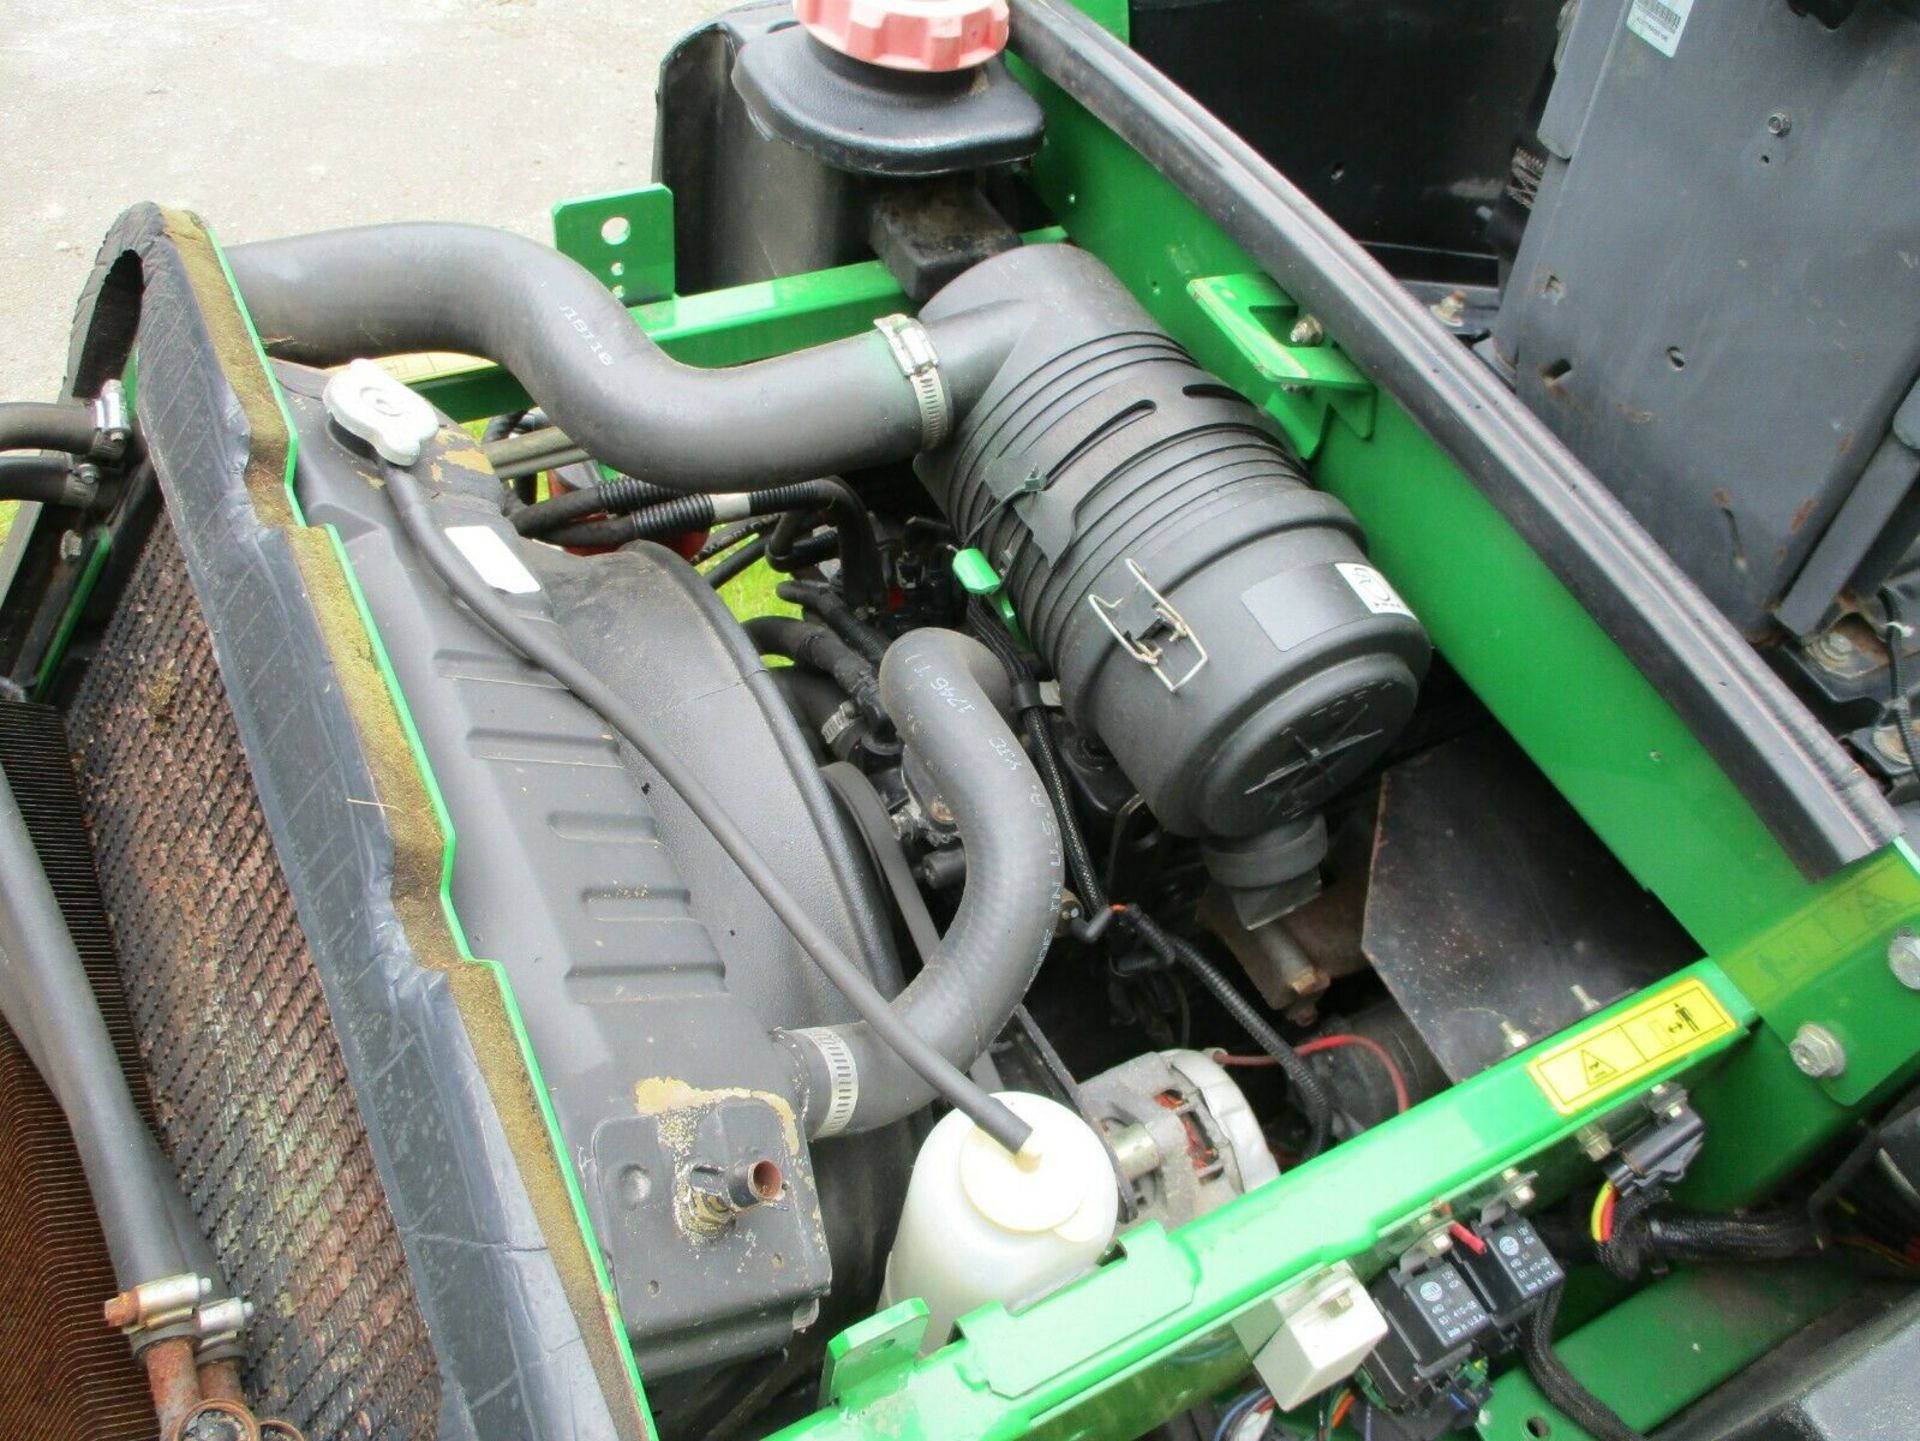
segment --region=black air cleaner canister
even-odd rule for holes
[[[1320,806],[1378,756],[1407,721],[1431,652],[1423,627],[1366,559],[1357,522],[1336,499],[1315,490],[1246,400],[1196,366],[1093,257],[1067,246],[1032,246],[977,265],[936,296],[923,313],[933,318],[1004,297],[1030,307],[1032,318],[994,382],[945,447],[922,458],[919,471],[965,543],[982,549],[1000,573],[1034,644],[1055,669],[1069,717],[1110,749],[1162,824],[1204,842],[1228,885],[1274,884],[1319,859],[1309,834]]]

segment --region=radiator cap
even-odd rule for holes
[[[1003,51],[1009,38],[1010,14],[1006,0],[795,0],[795,12],[802,25],[820,42],[849,57],[891,69],[926,72],[956,71],[980,65]]]

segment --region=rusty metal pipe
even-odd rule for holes
[[[167,1441],[174,1441],[188,1416],[202,1400],[192,1340],[186,1337],[176,1337],[152,1342],[140,1352],[139,1359],[145,1368],[159,1423],[159,1435]]]

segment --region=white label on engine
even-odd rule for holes
[[[526,594],[538,592],[541,587],[524,563],[497,532],[484,525],[449,527],[444,533],[491,588],[510,594]]]
[[[1633,0],[1627,20],[1627,28],[1665,56],[1672,58],[1675,54],[1695,0]]]
[[[1368,565],[1357,563],[1335,563],[1335,568],[1370,611],[1376,614],[1397,614],[1414,620],[1414,614],[1382,574]]]

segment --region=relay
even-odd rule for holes
[[[1388,1323],[1388,1333],[1366,1360],[1366,1374],[1383,1403],[1395,1409],[1420,1401],[1446,1385],[1473,1353],[1476,1343],[1494,1327],[1493,1318],[1453,1262],[1441,1260],[1413,1272],[1395,1268],[1377,1277],[1368,1290]]]
[[[1463,1244],[1454,1251],[1458,1266],[1495,1326],[1503,1333],[1511,1333],[1540,1300],[1565,1281],[1564,1272],[1531,1223],[1517,1214],[1510,1214],[1495,1222],[1476,1225],[1471,1233],[1480,1244]]]

